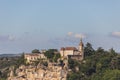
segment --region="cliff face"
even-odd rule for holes
[[[39,64],[36,66],[28,65],[30,66],[23,66],[25,65],[20,66],[17,70],[16,68],[16,76],[14,76],[13,71],[12,69],[9,75],[8,80],[66,80],[67,74],[67,70],[64,68],[63,68],[57,64],[53,63],[48,63],[48,67],[42,66],[44,65]]]

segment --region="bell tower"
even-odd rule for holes
[[[84,59],[84,45],[82,41],[82,37],[80,40],[80,42],[78,48],[79,54],[81,55],[81,59]]]

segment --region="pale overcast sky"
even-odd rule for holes
[[[81,35],[83,38],[84,43],[89,42],[92,44],[94,48],[101,47],[108,49],[113,47],[116,51],[120,52],[120,4],[120,0],[1,0],[0,3],[0,53],[14,53],[29,52],[35,48],[40,49],[56,48],[59,49],[64,46],[78,46],[79,38]]]

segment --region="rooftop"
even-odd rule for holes
[[[77,48],[75,47],[64,47],[66,48],[62,47],[61,50],[77,50]]]

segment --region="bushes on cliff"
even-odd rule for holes
[[[59,54],[57,49],[51,49],[47,50],[44,54],[51,62],[57,62],[57,59],[61,58],[60,57],[60,52]]]

